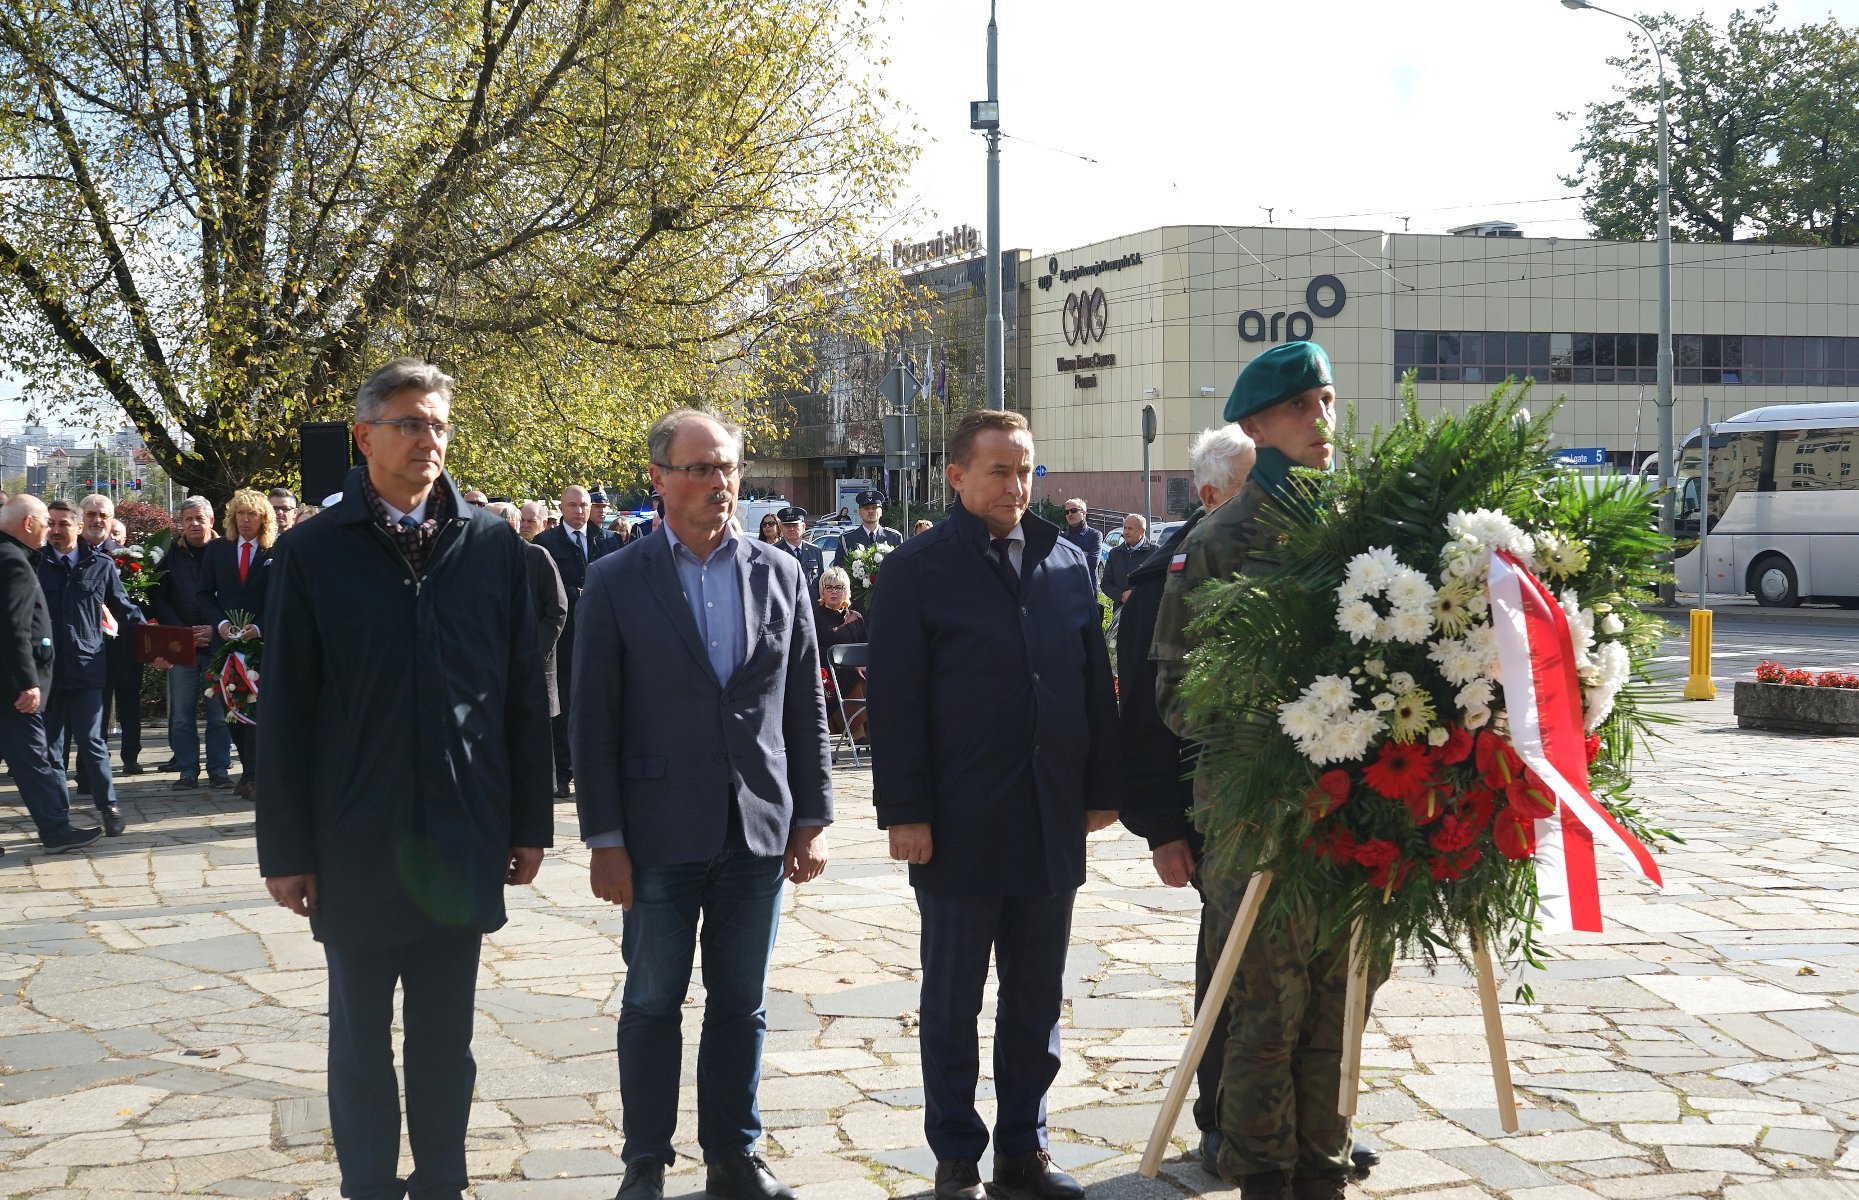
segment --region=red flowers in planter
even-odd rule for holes
[[[1773,661],[1765,660],[1756,665],[1756,681],[1764,683],[1859,689],[1859,675],[1830,671],[1815,674],[1803,668],[1785,668]]]

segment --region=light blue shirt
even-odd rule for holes
[[[679,540],[668,523],[665,527],[683,594],[719,685],[726,686],[746,654],[745,618],[737,560],[737,539],[734,531],[727,531],[723,542],[704,560]]]

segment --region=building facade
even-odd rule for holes
[[[1474,226],[1461,236],[1317,228],[1186,226],[1160,228],[1034,258],[1022,278],[1028,363],[1024,409],[1032,423],[1043,474],[1036,485],[1041,498],[1083,497],[1096,509],[1142,511],[1142,408],[1153,405],[1158,417],[1148,511],[1177,514],[1188,505],[1187,447],[1197,431],[1216,425],[1238,371],[1259,352],[1288,339],[1313,338],[1333,359],[1340,403],[1355,404],[1362,432],[1397,415],[1401,377],[1412,369],[1423,412],[1463,411],[1507,376],[1534,379],[1532,406],[1562,401],[1553,428],[1565,447],[1602,451],[1606,462],[1629,471],[1657,450],[1656,347],[1658,282],[1655,244],[1526,237]],[[1672,281],[1677,439],[1697,426],[1706,396],[1714,419],[1763,405],[1859,399],[1859,257],[1854,249],[1714,243],[1674,245]]]

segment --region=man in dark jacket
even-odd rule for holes
[[[1001,964],[994,1055],[998,1115],[993,1135],[995,1183],[1049,1200],[1081,1196],[1077,1182],[1053,1165],[1047,1149],[1045,1096],[1059,1069],[1058,1028],[1073,899],[1084,878],[1085,836],[1116,819],[1116,711],[1091,565],[1050,524],[1026,513],[1035,450],[1024,416],[985,410],[964,417],[951,439],[947,475],[959,498],[946,521],[891,553],[872,597],[869,687],[877,822],[888,830],[891,857],[908,862],[922,921],[921,1051],[927,1140],[937,1159],[937,1200],[985,1200],[977,1164],[990,1138],[975,1109],[979,1013],[992,952]]]
[[[212,536],[213,506],[205,496],[191,496],[181,505],[180,528],[160,566],[164,573],[149,596],[150,606],[159,625],[191,628],[198,657],[194,666],[168,665],[168,739],[179,776],[172,786],[175,790],[190,790],[199,787],[200,747],[197,713],[202,703],[202,675],[208,664],[207,652],[216,620],[203,594],[205,553]],[[209,782],[213,787],[233,788],[230,774],[232,747],[223,704],[216,698],[204,699],[207,718],[205,737]]]
[[[227,642],[262,637],[262,625],[258,620],[263,611],[272,550],[277,534],[275,512],[266,496],[253,489],[240,489],[234,493],[227,505],[225,536],[208,544],[203,565],[201,597],[214,631],[208,652],[216,657]],[[241,770],[238,792],[243,799],[255,800],[256,729],[249,723],[228,716],[228,729],[240,756]],[[244,613],[247,618],[234,625],[233,614]]]
[[[48,529],[47,509],[38,498],[20,494],[0,508],[0,604],[5,610],[4,640],[0,642],[0,694],[11,702],[0,703],[0,752],[48,853],[59,853],[89,845],[104,834],[100,827],[73,827],[64,779],[49,757],[41,708],[53,685],[55,649],[49,610],[36,571]]]
[[[496,517],[466,505],[444,469],[451,379],[415,359],[395,359],[358,390],[354,434],[367,464],[349,472],[341,500],[282,541],[269,571],[259,755],[258,855],[268,890],[277,903],[305,917],[325,949],[329,982],[328,1078],[330,1113],[344,1196],[359,1200],[457,1196],[468,1184],[465,1141],[475,1073],[470,1047],[481,938],[506,924],[503,888],[531,882],[552,839],[547,706],[522,543]],[[398,1179],[400,1113],[390,1034],[396,984],[402,985],[407,1120],[414,1171]]]
[[[107,836],[119,836],[126,828],[116,797],[103,727],[104,696],[107,679],[105,609],[121,631],[146,619],[124,591],[114,561],[80,537],[79,514],[69,502],[58,500],[48,506],[48,546],[41,552],[38,573],[52,622],[55,652],[54,681],[43,717],[52,764],[63,765],[67,738],[75,745],[78,772],[97,808]]]
[[[136,659],[133,640],[126,635],[107,640],[105,653],[106,669],[102,722],[106,738],[113,719],[120,725],[121,773],[127,776],[140,775],[144,769],[138,763],[141,750],[141,687],[143,664]],[[110,528],[115,522],[113,500],[103,494],[93,494],[80,501],[79,508],[83,522],[81,536],[96,550],[113,558],[125,549],[124,544],[111,537]]]
[[[1140,513],[1130,513],[1125,518],[1122,529],[1123,540],[1108,552],[1103,569],[1100,590],[1112,602],[1114,610],[1121,610],[1131,586],[1130,577],[1137,564],[1144,560],[1155,548],[1155,543],[1148,540],[1146,519]]]
[[[1085,555],[1091,571],[1094,591],[1097,585],[1101,562],[1103,535],[1088,524],[1088,506],[1082,498],[1074,498],[1065,501],[1063,507],[1064,525],[1061,531],[1062,538],[1075,546]]]
[[[804,540],[808,514],[803,507],[789,506],[778,510],[776,514],[780,527],[780,540],[776,543],[777,547],[794,557],[799,562],[805,582],[807,595],[817,598],[819,577],[824,573],[824,558],[820,549]]]
[[[866,546],[887,545],[894,548],[901,545],[903,539],[899,532],[882,525],[884,494],[875,490],[865,490],[856,495],[861,525],[841,535],[840,546],[842,552],[849,555],[853,550]],[[835,564],[844,567],[845,562]]]
[[[558,715],[560,710],[557,682],[557,647],[567,621],[567,597],[559,572],[547,550],[530,542],[524,542],[525,558],[529,571],[532,601],[537,617],[537,633],[551,718]],[[503,520],[520,535],[520,510],[506,500],[488,504],[489,511]]]
[[[575,656],[575,615],[590,564],[621,548],[621,540],[588,520],[591,506],[589,491],[577,484],[565,488],[560,495],[561,524],[536,534],[534,544],[544,547],[554,561],[567,598],[567,620],[557,646],[556,667],[558,707],[552,722],[556,797],[567,798],[573,776],[569,732],[573,664]]]

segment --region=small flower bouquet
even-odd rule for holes
[[[1585,755],[1592,800],[1641,843],[1671,836],[1649,826],[1627,797],[1634,740],[1654,718],[1644,665],[1661,637],[1659,622],[1635,606],[1651,594],[1665,542],[1655,529],[1651,493],[1639,483],[1586,479],[1554,463],[1547,416],[1533,420],[1521,406],[1525,392],[1502,389],[1464,415],[1422,420],[1410,394],[1402,420],[1363,450],[1348,429],[1333,473],[1296,472],[1306,502],[1275,509],[1279,550],[1268,571],[1208,584],[1195,597],[1200,638],[1186,686],[1190,717],[1216,788],[1197,813],[1214,859],[1242,872],[1272,871],[1271,904],[1324,914],[1331,936],[1356,927],[1368,946],[1434,957],[1443,949],[1492,944],[1535,962],[1538,822],[1558,814],[1556,792],[1514,747],[1491,591],[1500,562],[1541,584],[1539,595],[1565,619],[1579,688],[1575,760]]]
[[[173,530],[161,530],[142,543],[125,547],[113,556],[124,588],[130,599],[139,606],[146,604],[152,591],[163,575],[162,565],[173,536]]]
[[[882,543],[858,547],[848,552],[844,566],[851,579],[854,591],[858,596],[866,595],[875,584],[882,562],[893,550],[892,546]]]
[[[234,610],[227,613],[227,620],[233,631],[233,638],[222,643],[214,655],[205,674],[204,694],[209,698],[219,698],[226,707],[227,719],[250,725],[257,724],[260,671],[263,647],[262,640],[255,635],[253,614],[242,610]]]

